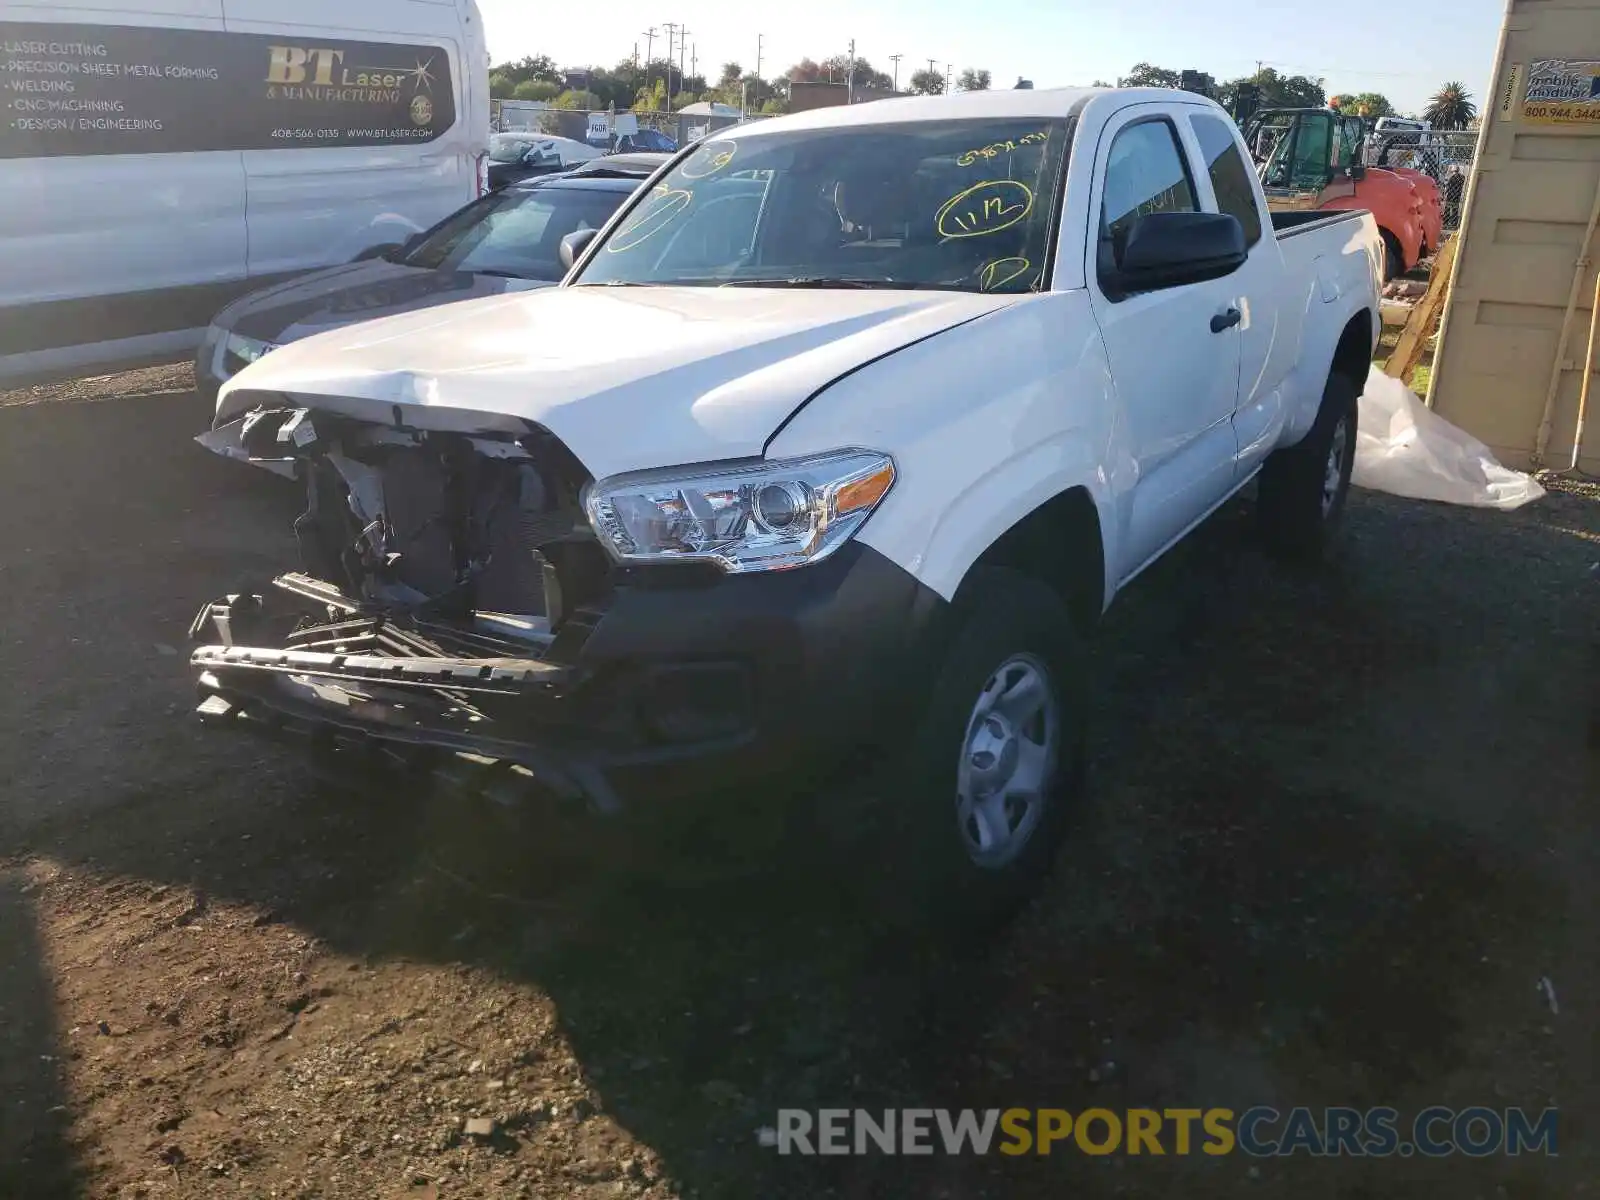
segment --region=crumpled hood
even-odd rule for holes
[[[283,344],[357,322],[468,299],[552,287],[551,283],[414,267],[379,259],[322,269],[244,296],[219,314],[217,323],[232,331],[275,344]]]
[[[283,346],[233,377],[218,398],[217,425],[286,395],[301,405],[383,423],[464,431],[518,431],[531,421],[551,430],[597,478],[631,470],[759,455],[770,436],[799,405],[840,376],[907,345],[1014,303],[1019,297],[968,293],[761,288],[569,287],[457,303],[354,325]]]

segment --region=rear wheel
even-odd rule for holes
[[[1258,511],[1263,537],[1269,549],[1281,557],[1315,561],[1326,553],[1342,522],[1355,457],[1359,392],[1350,378],[1337,373],[1330,375],[1313,429],[1300,444],[1275,452],[1265,463],[1259,479]]]

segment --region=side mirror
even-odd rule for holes
[[[1113,246],[1115,265],[1105,283],[1109,291],[1123,295],[1208,281],[1227,276],[1240,268],[1247,260],[1248,250],[1242,223],[1230,213],[1155,213],[1136,220],[1124,235],[1120,246]]]
[[[572,232],[562,237],[559,248],[559,258],[564,269],[571,270],[577,259],[582,255],[600,231],[596,229],[585,229]]]
[[[366,248],[350,261],[355,262],[364,262],[379,259],[394,259],[406,248],[400,243],[384,243]]]

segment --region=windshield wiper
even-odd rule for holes
[[[922,285],[908,281],[900,281],[889,278],[867,278],[824,276],[794,276],[786,277],[752,278],[727,280],[720,286],[733,287],[841,288],[868,289],[880,288],[913,290]]]
[[[502,269],[490,268],[486,269],[476,269],[470,273],[490,277],[524,280],[532,278],[523,273]]]

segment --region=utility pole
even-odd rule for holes
[[[942,92],[947,95],[950,92],[952,84],[951,75],[951,64],[947,63],[945,65],[944,82]]]
[[[898,72],[899,64],[903,57],[902,54],[897,53],[889,56],[889,60],[893,63],[893,90],[898,93]]]
[[[679,90],[681,94],[684,89],[685,78],[684,67],[686,59],[687,41],[690,31],[684,26],[680,26],[679,35]]]
[[[690,56],[690,73],[697,76],[697,44],[691,47]]]
[[[759,81],[762,77],[761,72],[761,68],[763,56],[763,45],[764,35],[758,34],[758,39],[755,72],[755,76]]]
[[[856,41],[852,38],[849,43],[849,58],[847,70],[847,104],[854,104],[854,80],[856,59],[855,54]]]
[[[666,57],[667,69],[666,74],[667,108],[671,111],[672,89],[672,75],[671,70],[674,59],[674,36],[679,27],[673,23],[663,23],[667,34],[668,46]]]

